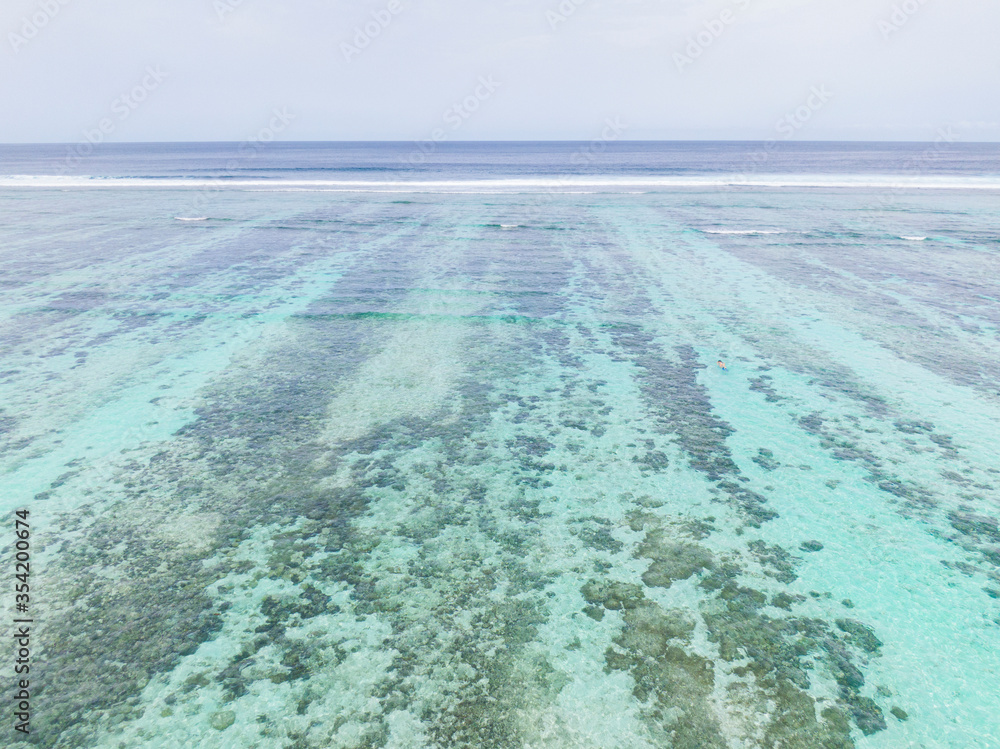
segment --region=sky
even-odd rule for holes
[[[0,16],[0,142],[156,141],[333,140],[591,140],[613,130],[615,138],[669,140],[919,140],[1000,141],[1000,1],[988,0],[355,0],[3,0]]]

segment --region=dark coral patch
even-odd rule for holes
[[[593,605],[600,605],[609,610],[631,609],[637,607],[644,598],[641,586],[634,584],[608,580],[591,580],[584,585],[581,591],[586,601]]]

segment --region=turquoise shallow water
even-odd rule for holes
[[[1000,269],[997,193],[991,189],[885,189],[855,176],[851,187],[596,186],[480,185],[212,189],[118,183],[0,186],[3,366],[0,381],[3,511],[30,506],[33,526],[34,744],[50,747],[860,747],[1000,747],[1000,547],[997,450]],[[8,622],[13,596],[0,596]]]

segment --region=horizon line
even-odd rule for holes
[[[749,139],[621,139],[613,141],[601,141],[611,147],[626,143],[667,144],[756,144],[776,142],[786,146],[826,144],[864,144],[868,145],[897,144],[921,145],[938,143],[942,140],[851,140],[829,139],[807,140]],[[595,139],[540,139],[470,140],[437,141],[436,146],[443,148],[472,144],[573,144],[590,143]],[[299,140],[288,139],[279,141],[253,141],[256,145],[264,147],[304,144],[410,144],[423,142],[419,139],[396,140],[380,139],[350,140]],[[164,141],[117,141],[92,144],[96,147],[155,145],[198,145],[237,144],[249,142],[245,140],[186,140]],[[18,142],[0,142],[0,147],[13,146],[77,146],[81,141],[54,141]],[[1000,145],[999,140],[969,141],[961,140],[949,141],[949,146],[976,145]]]

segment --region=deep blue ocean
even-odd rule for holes
[[[15,612],[13,592],[0,595],[0,617],[32,616],[32,744],[63,749],[138,747],[738,749],[1000,748],[1000,144],[935,143],[280,143],[0,146],[0,457],[4,586],[13,591],[15,509],[31,511],[31,593],[29,611]]]
[[[466,180],[532,178],[584,178],[598,176],[617,180],[642,179],[668,183],[680,177],[733,181],[742,178],[792,175],[802,178],[832,176],[848,179],[866,176],[922,178],[947,177],[1000,179],[1000,148],[994,143],[960,143],[944,130],[938,143],[910,143],[688,142],[603,141],[583,142],[382,142],[324,143],[294,142],[103,144],[0,145],[0,175],[53,175],[159,179],[352,180]]]

